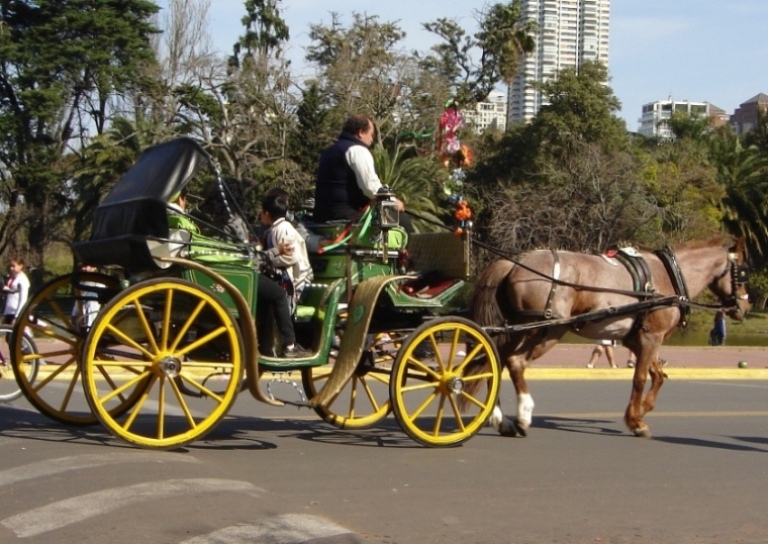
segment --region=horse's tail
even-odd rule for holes
[[[507,260],[497,260],[487,267],[479,277],[469,305],[470,318],[480,327],[491,326],[499,326],[503,324],[505,319],[502,306],[503,295],[498,291],[514,267],[514,263]],[[491,362],[485,355],[470,362],[465,368],[465,374],[472,375],[486,372]],[[482,383],[478,380],[468,380],[465,385],[467,394],[472,396]],[[461,396],[458,401],[459,409],[462,413],[467,405],[466,396]]]
[[[478,278],[469,306],[470,318],[481,327],[503,324],[505,318],[501,306],[499,288],[515,266],[513,262],[506,260],[497,260],[487,267]]]

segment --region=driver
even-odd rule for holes
[[[375,130],[374,122],[368,117],[363,115],[352,115],[346,121],[336,142],[324,150],[320,158],[317,174],[315,194],[314,220],[320,222],[336,220],[354,221],[375,196],[382,184],[375,170],[373,157],[369,149],[373,142]],[[401,213],[400,224],[409,233],[413,232],[410,217],[403,214],[405,207],[402,201],[396,199],[398,209]]]

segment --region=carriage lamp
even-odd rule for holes
[[[379,226],[383,229],[389,229],[399,226],[399,212],[397,206],[397,202],[395,198],[395,193],[387,186],[382,186],[378,191],[376,195],[376,215]]]

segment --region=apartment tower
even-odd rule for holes
[[[575,67],[586,61],[600,61],[608,66],[609,40],[610,0],[522,0],[524,19],[535,21],[538,25],[535,50],[524,59],[519,75],[513,80],[508,95],[508,119],[510,125],[528,123],[548,101],[534,88],[533,83],[547,81],[557,72],[568,67]]]

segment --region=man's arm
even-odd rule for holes
[[[357,180],[358,185],[365,195],[369,198],[373,199],[382,184],[378,176],[375,171],[373,157],[370,151],[362,145],[353,145],[346,151],[346,160],[354,172]]]
[[[356,179],[359,187],[368,198],[373,199],[378,191],[383,186],[375,170],[373,157],[370,151],[365,147],[358,145],[351,146],[345,155],[348,163],[355,173]],[[398,210],[402,212],[405,208],[402,200],[396,199]]]

